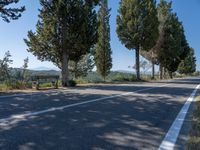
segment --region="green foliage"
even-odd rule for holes
[[[18,73],[21,75],[21,80],[23,81],[27,80],[29,75],[29,71],[27,70],[29,61],[29,58],[28,57],[24,59],[24,64],[23,64],[21,72]]]
[[[42,88],[47,88],[52,87],[52,83],[50,82],[46,82],[48,83],[43,83],[39,84],[39,87]]]
[[[19,8],[9,8],[6,6],[13,4],[13,3],[17,3],[20,1],[18,0],[1,0],[0,3],[0,15],[3,19],[4,21],[9,22],[11,21],[9,20],[15,20],[19,18],[20,16],[21,18],[21,14],[24,10],[25,12],[25,7],[23,6]]]
[[[150,49],[154,46],[158,36],[158,21],[156,7],[156,2],[153,0],[139,1],[141,0],[122,0],[120,3],[119,14],[117,17],[117,31],[120,41],[129,49],[138,49],[138,47],[140,47],[146,50]]]
[[[10,74],[9,65],[12,64],[13,60],[11,60],[11,55],[9,51],[8,50],[5,54],[4,58],[1,60],[0,58],[0,81],[3,81],[11,79],[10,78]]]
[[[179,65],[178,70],[178,72],[181,74],[190,74],[195,72],[196,70],[196,59],[194,55],[194,49],[190,48],[189,54],[188,54],[184,60],[183,59]]]
[[[0,91],[5,91],[10,90],[5,84],[0,84]]]
[[[69,86],[71,87],[75,87],[77,84],[75,80],[69,80]]]
[[[108,7],[108,0],[101,0],[99,13],[98,14],[98,39],[95,49],[96,47],[95,58],[95,63],[97,68],[97,72],[104,78],[105,81],[105,77],[109,74],[110,70],[112,67],[112,60],[111,55],[112,53],[110,43],[110,27],[109,22],[110,14],[110,10]]]
[[[107,82],[119,82],[128,81],[133,82],[131,81],[136,81],[136,79],[135,75],[134,75],[130,73],[126,73],[114,71],[111,71],[106,78],[105,82],[106,81]],[[98,73],[94,72],[90,72],[86,77],[79,78],[75,81],[79,84],[94,83],[102,83],[104,82],[104,80]]]
[[[107,79],[109,82],[118,81],[136,81],[136,79],[135,75],[134,75],[130,73],[116,72],[112,72],[108,75]]]
[[[104,82],[103,78],[97,73],[95,72],[91,72],[91,74],[90,72],[86,78],[85,78],[88,83],[100,83]]]
[[[136,51],[136,61],[137,79],[140,79],[139,68],[139,51],[140,49],[147,50],[151,49],[155,44],[158,37],[158,20],[157,15],[156,4],[155,0],[148,0],[144,1],[136,0],[121,0],[120,5],[119,12],[118,10],[119,14],[117,17],[117,33],[120,40],[125,46],[126,48],[131,49],[135,49]]]
[[[182,25],[181,24],[178,20],[178,17],[175,15],[177,14],[171,14],[165,25],[164,33],[164,41],[162,46],[160,50],[159,57],[159,61],[167,70],[171,72],[175,72],[176,71],[178,66],[180,62],[179,55],[180,57],[181,49],[181,37],[183,33]]]
[[[91,72],[94,67],[94,62],[93,57],[91,53],[87,54],[83,56],[82,57],[78,62],[70,61],[69,64],[69,68],[70,72],[74,79],[77,79],[79,77],[83,77],[87,76],[88,73]]]
[[[77,84],[86,84],[90,82],[85,78],[87,77],[80,77],[75,80]]]
[[[95,44],[97,35],[96,32],[97,26],[96,13],[93,7],[99,2],[96,0],[90,0],[92,1],[84,0],[78,0],[74,1],[68,0],[54,0],[48,1],[44,0],[40,0],[41,6],[42,6],[40,12],[39,16],[39,20],[36,27],[36,32],[28,31],[28,39],[24,39],[28,47],[28,51],[33,53],[39,59],[43,61],[45,60],[53,62],[56,65],[62,70],[62,83],[64,87],[68,85],[69,76],[68,63],[70,59],[76,62],[80,59],[82,55],[84,55],[89,52],[90,48]]]
[[[21,89],[21,90],[24,89],[28,88],[32,88],[32,83],[30,82],[22,82],[18,80],[9,80],[11,81],[6,81],[4,84],[5,89],[8,90]]]
[[[187,41],[185,37],[184,30],[182,23],[179,20],[176,14],[172,12],[171,6],[171,2],[169,3],[163,0],[161,0],[160,4],[158,6],[158,16],[160,24],[159,27],[160,36],[159,38],[158,47],[156,51],[157,53],[157,58],[161,66],[167,69],[171,78],[172,78],[172,73],[176,71],[181,61],[184,60],[187,55],[188,51],[188,46],[189,48]]]

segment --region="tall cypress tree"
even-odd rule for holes
[[[158,36],[158,22],[156,6],[156,1],[154,0],[121,0],[120,5],[119,12],[118,10],[119,14],[117,17],[117,33],[120,40],[125,46],[126,48],[131,49],[129,50],[135,49],[136,55],[136,75],[138,80],[140,80],[140,70],[139,61],[140,63],[139,57],[140,51],[141,49],[146,50],[148,50],[152,48],[155,44],[157,40]]]
[[[98,1],[99,0],[47,0],[40,0],[41,5],[42,5],[39,16],[39,20],[36,27],[37,28],[36,32],[28,31],[28,39],[24,39],[28,47],[28,51],[31,52],[41,60],[44,61],[50,61],[60,68],[62,73],[62,86],[69,86],[69,71],[68,66],[69,60],[75,60],[80,59],[82,55],[85,55],[96,42],[97,19],[96,12],[94,8]]]
[[[20,16],[21,18],[21,14],[25,9],[25,7],[23,6],[19,8],[8,8],[7,6],[14,3],[18,3],[20,1],[18,0],[0,0],[0,16],[2,17],[4,21],[9,22],[11,21],[9,20],[15,20],[19,18]]]
[[[166,68],[170,76],[171,79],[172,77],[172,73],[176,71],[177,70],[180,63],[183,58],[180,58],[185,55],[185,49],[182,47],[184,46],[182,42],[183,40],[184,30],[182,24],[178,19],[177,15],[175,13],[171,13],[166,21],[166,22],[163,29],[164,34],[163,39],[163,43],[161,46],[161,48],[158,53],[158,58],[161,65],[165,68]]]
[[[97,71],[104,79],[105,82],[105,77],[107,76],[110,71],[110,70],[112,67],[112,60],[111,55],[112,53],[110,43],[110,29],[109,22],[110,14],[110,10],[108,7],[108,0],[101,0],[100,5],[100,9],[98,15],[98,41],[96,45],[95,60]]]

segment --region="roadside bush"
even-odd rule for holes
[[[48,82],[49,83],[43,83],[39,84],[39,87],[43,88],[52,87],[52,83]]]
[[[90,83],[100,83],[104,82],[102,77],[95,72],[90,72],[92,73],[89,73],[85,79],[87,80],[85,81],[88,81]]]
[[[9,90],[7,86],[5,85],[7,84],[0,84],[0,91],[4,91]]]
[[[69,86],[71,87],[75,87],[77,84],[75,80],[69,80]]]
[[[8,90],[21,89],[32,88],[32,83],[30,82],[25,82],[16,80],[12,80],[10,81],[6,81],[4,85],[3,83],[3,86],[4,90]]]
[[[77,84],[86,84],[90,82],[85,78],[81,77],[80,77],[79,78],[75,80]]]
[[[121,82],[125,81],[129,81],[127,82],[133,81],[137,80],[136,79],[135,75],[130,73],[115,72],[111,72],[108,76],[107,78],[109,82],[118,81],[123,81]]]

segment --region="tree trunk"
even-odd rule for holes
[[[155,79],[155,65],[153,61],[152,62],[152,79]]]
[[[78,69],[77,71],[78,66],[78,62],[77,61],[73,62],[75,63],[74,74],[74,79],[77,79],[78,74],[77,76]]]
[[[164,79],[163,78],[163,68],[161,64],[160,65],[160,80]]]
[[[173,72],[169,71],[170,80],[171,79],[173,79]]]
[[[167,79],[167,70],[168,69],[164,68],[164,79]]]
[[[68,67],[69,57],[66,52],[67,51],[63,51],[62,62],[62,72],[61,70],[62,76],[62,86],[65,87],[69,86],[69,71]]]
[[[136,65],[136,79],[139,80],[140,80],[140,58],[139,51],[139,47],[135,49]]]
[[[104,78],[104,84],[106,81],[106,76],[102,77]]]

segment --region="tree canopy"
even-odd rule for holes
[[[52,62],[62,70],[62,86],[68,86],[69,76],[68,64],[69,60],[75,60],[73,61],[80,60],[81,56],[89,52],[91,47],[96,43],[97,35],[96,31],[97,29],[97,19],[96,12],[94,6],[99,2],[96,0],[78,0],[74,1],[68,0],[54,0],[48,1],[44,0],[40,0],[41,6],[39,17],[39,20],[36,26],[36,32],[28,31],[28,39],[24,39],[28,47],[28,51],[34,54],[39,59],[43,61],[47,60]]]
[[[155,44],[157,40],[158,36],[158,22],[156,6],[156,1],[154,0],[121,0],[117,18],[117,33],[120,40],[125,46],[126,48],[131,49],[129,50],[135,49],[136,53],[136,61],[137,79],[140,79],[139,68],[139,53],[140,49],[146,50],[150,50]]]
[[[110,27],[109,22],[110,14],[110,10],[108,7],[108,0],[101,0],[100,5],[100,9],[98,15],[98,39],[97,43],[95,47],[95,63],[97,68],[97,72],[104,78],[105,81],[105,77],[109,74],[110,70],[112,67],[112,60],[111,55],[112,53],[110,43]]]
[[[13,60],[11,59],[11,55],[9,51],[8,50],[5,54],[4,58],[1,60],[0,58],[0,80],[6,80],[10,78],[10,74],[9,65],[12,64]]]
[[[11,4],[12,4],[16,3],[15,4],[19,2],[19,0],[0,0],[0,15],[4,21],[9,22],[11,21],[9,20],[15,20],[19,18],[20,16],[21,18],[21,14],[24,10],[25,12],[25,6],[23,6],[19,8],[13,8],[7,6]]]
[[[194,49],[192,48],[190,48],[189,51],[188,55],[186,56],[184,60],[182,60],[178,68],[178,72],[181,74],[190,74],[195,72],[196,70],[196,58],[194,53]]]

